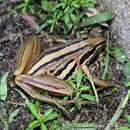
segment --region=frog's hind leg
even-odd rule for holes
[[[47,103],[54,104],[58,107],[60,108],[66,112],[67,112],[65,108],[61,105],[60,104],[59,102],[58,104],[58,100],[55,100],[50,97],[47,97],[37,92],[34,88],[34,86],[26,84],[26,83],[21,82],[17,82],[17,86],[18,85],[28,94],[32,97],[39,100]]]
[[[31,36],[27,41],[26,43],[22,45],[16,57],[16,69],[14,71],[14,75],[18,75],[22,73],[27,73],[30,68],[32,64],[39,56],[41,52],[41,45],[39,41],[39,38],[36,36]]]
[[[37,76],[27,75],[22,74],[17,76],[16,76],[15,80],[16,84],[20,85],[19,84],[20,82],[23,83],[33,86],[36,88],[43,90],[45,90],[49,92],[49,94],[56,96],[59,94],[59,96],[63,96],[65,95],[72,96],[73,92],[73,90],[67,83],[62,80],[52,76],[48,75]]]

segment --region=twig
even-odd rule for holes
[[[11,104],[20,106],[27,107],[25,103],[20,103],[8,101],[6,101],[7,104]]]
[[[59,103],[64,106],[67,105],[69,105],[77,103],[77,101],[75,100],[57,100],[58,102]],[[87,105],[85,104],[90,105],[96,105],[96,103],[95,102],[85,101],[79,101],[79,104],[82,105]]]
[[[120,117],[121,113],[122,115],[123,110],[127,104],[128,102],[128,100],[130,96],[130,89],[129,89],[125,97],[123,97],[117,109],[117,110],[112,118],[109,123],[106,127],[105,130],[111,130],[114,125]]]

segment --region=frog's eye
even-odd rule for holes
[[[33,61],[37,59],[36,58],[40,55],[41,49],[41,43],[40,45],[39,40],[37,36],[31,36],[24,45],[22,45],[20,49],[16,58],[16,69],[14,71],[14,75],[18,75],[22,73],[27,73],[29,69],[32,64]]]

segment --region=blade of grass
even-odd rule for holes
[[[95,97],[93,95],[89,94],[80,94],[80,98],[91,101],[95,102],[93,101],[95,101]]]
[[[53,112],[51,114],[46,117],[44,122],[46,122],[57,119],[59,115],[57,114],[59,113]]]
[[[30,102],[29,106],[28,106],[33,116],[37,118],[39,120],[40,119],[39,114],[39,103],[37,102],[34,104]]]
[[[88,122],[84,123],[70,123],[72,124],[68,123],[64,123],[63,125],[63,129],[66,130],[96,130],[96,125],[92,123],[86,123]]]
[[[89,128],[87,129],[91,128],[96,129],[96,128],[95,124],[91,123],[72,123],[73,127],[76,128]]]
[[[105,62],[105,66],[103,74],[102,79],[106,80],[106,77],[108,73],[109,69],[109,33],[107,31],[107,44],[106,51]]]
[[[42,123],[41,124],[41,130],[48,130],[46,126]]]
[[[115,56],[119,63],[124,64],[128,61],[128,58],[124,52],[123,49],[116,47],[114,47],[112,51],[112,52]]]
[[[27,130],[32,130],[37,127],[40,126],[40,122],[37,120],[35,120],[31,122],[26,129]]]
[[[125,118],[126,120],[129,125],[130,125],[130,115],[127,115],[126,113]]]
[[[126,96],[122,98],[122,99],[114,115],[106,127],[105,130],[111,130],[112,129],[114,125],[120,117],[125,107],[128,103],[128,101],[130,97],[130,88],[127,92]]]
[[[12,112],[11,113],[9,116],[8,122],[10,123],[15,120],[13,119],[19,114],[20,110],[19,108],[17,109]]]
[[[0,83],[0,99],[4,101],[6,100],[7,94],[7,78],[9,74],[9,72],[6,72],[3,76]]]
[[[83,76],[83,74],[81,68],[78,68],[76,75],[77,88],[78,90],[79,88],[79,87],[81,83]]]

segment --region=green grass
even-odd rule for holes
[[[124,113],[124,109],[127,107],[129,107],[128,104],[129,106],[129,102],[128,102],[130,98],[130,88],[129,90],[130,84],[130,78],[129,80],[130,72],[130,62],[127,56],[124,52],[123,49],[116,47],[114,47],[112,51],[112,52],[119,64],[122,64],[123,68],[124,82],[126,87],[128,87],[128,91],[127,92],[121,99],[121,101],[117,109],[112,118],[107,125],[105,129],[106,130],[111,130],[111,128],[115,128],[115,130],[129,130],[130,128],[130,115],[126,113]],[[125,117],[121,119],[124,123],[124,125],[122,122],[121,124],[119,120],[122,114],[125,114]]]
[[[79,109],[81,108],[80,101],[84,101],[85,100],[89,101],[94,102],[96,101],[95,94],[94,96],[92,92],[92,94],[89,92],[94,90],[92,89],[91,85],[85,85],[86,82],[89,81],[87,77],[80,68],[78,70],[71,78],[68,82],[68,83],[74,90],[73,97],[71,97],[77,101],[77,102],[74,107],[76,109],[78,108]]]
[[[51,123],[50,127],[52,127],[51,125],[54,125],[56,129],[58,127],[60,126],[55,124],[57,123],[56,122],[59,117],[61,115],[59,114],[55,111],[53,109],[49,109],[44,112],[44,114],[41,113],[40,109],[40,105],[38,101],[34,102],[36,103],[29,102],[28,106],[30,111],[34,118],[33,117],[33,121],[30,122],[26,130],[32,130],[39,127],[41,130],[48,130],[47,126],[46,125],[47,122],[51,122]],[[53,122],[54,120],[55,122]]]
[[[128,78],[130,75],[130,61],[127,56],[124,52],[123,49],[116,47],[114,48],[113,48],[112,52],[115,57],[120,64],[122,64],[123,68],[124,77],[125,83],[129,86],[130,79]]]
[[[6,72],[2,77],[0,81],[0,100],[5,101],[7,97],[7,78],[9,74],[9,72]]]
[[[69,34],[73,30],[77,30],[77,29],[81,30],[81,28],[86,28],[84,27],[92,26],[95,24],[101,23],[109,20],[112,19],[112,13],[110,12],[106,12],[95,15],[97,16],[89,17],[85,14],[84,9],[89,8],[94,8],[95,6],[95,2],[92,0],[58,0],[55,2],[54,2],[47,0],[38,0],[40,1],[34,0],[22,0],[22,2],[15,8],[20,11],[22,12],[20,13],[26,14],[30,13],[41,20],[38,27],[36,29],[37,33],[41,31],[45,28],[48,28],[50,32],[55,32],[60,29],[65,34]]]

